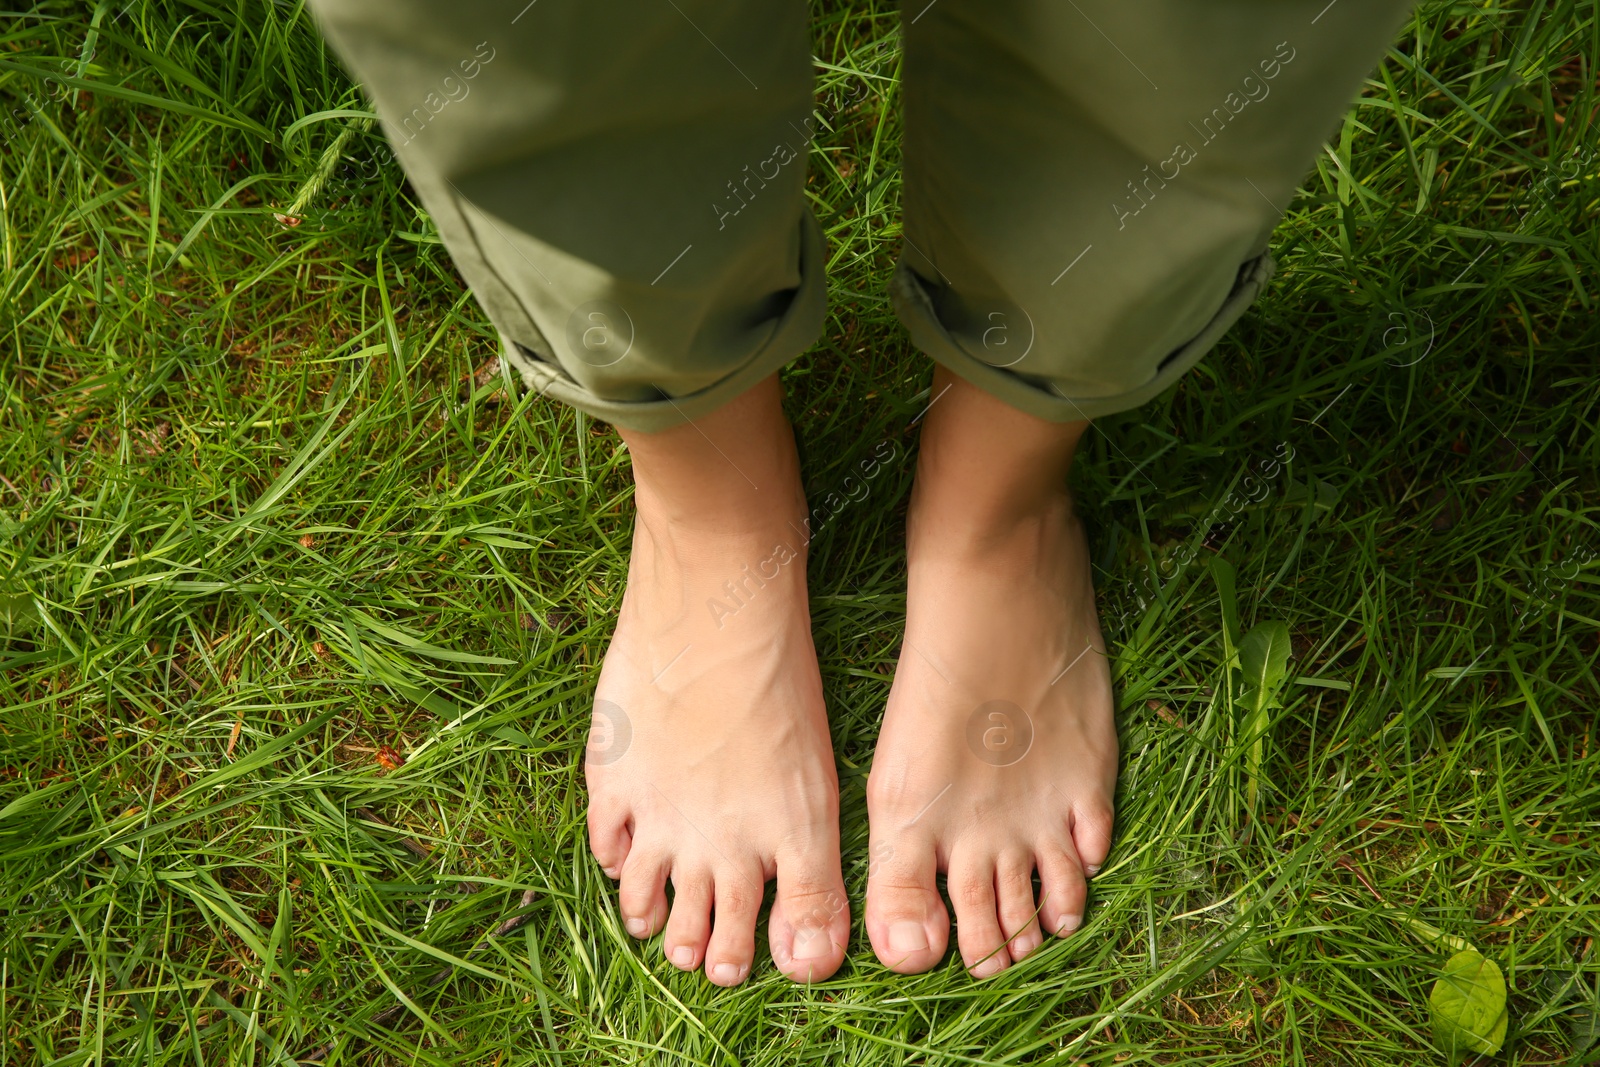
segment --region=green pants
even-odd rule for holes
[[[777,370],[815,340],[825,315],[824,240],[802,194],[815,120],[806,4],[793,0],[312,0],[328,38],[373,99],[390,141],[461,272],[502,335],[505,355],[531,387],[627,428],[659,430],[713,409]],[[957,374],[1018,408],[1054,422],[1089,418],[1139,405],[1173,382],[1242,314],[1274,270],[1267,239],[1306,170],[1398,29],[1409,4],[1394,0],[908,0],[903,10],[904,248],[891,284],[893,303],[916,345]]]

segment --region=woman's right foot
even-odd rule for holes
[[[731,987],[748,977],[755,957],[755,929],[767,879],[779,882],[769,921],[769,950],[780,971],[800,982],[826,979],[842,962],[851,922],[840,871],[837,778],[811,631],[806,585],[805,504],[791,430],[783,416],[775,377],[698,422],[653,435],[622,431],[634,460],[637,514],[627,590],[599,680],[586,765],[591,850],[608,875],[621,880],[619,905],[627,931],[641,939],[665,930],[663,952],[685,971],[703,967],[711,982]]]

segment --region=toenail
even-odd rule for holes
[[[1005,968],[1007,960],[1002,953],[995,953],[970,968],[970,973],[976,978],[983,979],[997,973]]]
[[[721,963],[713,966],[710,970],[709,975],[715,982],[725,985],[732,985],[739,981],[744,975],[746,968],[730,963]]]
[[[621,870],[617,867],[607,867],[602,870],[608,877],[614,880],[618,878]]]
[[[642,918],[634,918],[626,920],[626,927],[629,933],[636,937],[644,937],[648,932],[649,928],[649,924],[647,920]]]
[[[1068,915],[1061,920],[1056,930],[1057,936],[1063,936],[1075,930],[1081,925],[1082,919],[1081,915]]]
[[[1040,935],[1030,931],[1019,936],[1011,942],[1011,948],[1014,959],[1020,960],[1030,954],[1038,948],[1042,942]]]
[[[673,963],[681,969],[687,970],[692,968],[694,961],[694,951],[691,946],[685,945],[672,949],[671,958]]]
[[[893,952],[915,952],[927,950],[929,946],[925,928],[921,923],[909,921],[891,923],[888,933],[889,947]]]
[[[796,960],[813,960],[825,957],[831,954],[833,947],[831,940],[826,930],[815,927],[801,927],[796,930],[794,936],[792,958]]]
[[[1086,865],[1085,870],[1087,875],[1092,876],[1096,875],[1101,869],[1101,865],[1099,864]]]

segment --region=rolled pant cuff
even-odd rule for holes
[[[826,312],[825,247],[821,228],[808,208],[801,219],[800,285],[766,342],[716,382],[689,394],[646,401],[620,401],[600,397],[571,378],[555,364],[545,360],[501,332],[502,358],[518,371],[526,387],[626,429],[648,432],[666,430],[704,416],[755,386],[811,346],[821,330]]]
[[[1058,384],[1042,382],[990,364],[967,353],[942,325],[920,277],[901,260],[889,286],[895,310],[918,348],[964,380],[1028,414],[1056,423],[1086,420],[1138,407],[1161,393],[1199,361],[1254,302],[1276,270],[1276,263],[1266,250],[1241,265],[1234,286],[1213,318],[1195,336],[1162,359],[1153,378],[1134,389],[1108,397],[1072,397]]]

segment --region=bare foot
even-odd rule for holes
[[[776,876],[779,885],[769,920],[769,949],[780,970],[797,982],[827,978],[842,961],[851,921],[840,874],[837,779],[810,626],[802,530],[805,508],[791,431],[781,412],[775,378],[695,424],[655,434],[623,432],[633,458],[638,512],[624,604],[599,679],[586,764],[591,851],[608,874],[621,880],[620,909],[629,933],[644,939],[664,929],[663,951],[682,970],[700,968],[718,985],[735,986],[750,974],[765,883]],[[665,884],[675,889],[669,913]]]
[[[1044,932],[1064,936],[1082,924],[1087,880],[1104,862],[1110,847],[1117,754],[1109,669],[1099,628],[1084,533],[1073,513],[1064,478],[1085,423],[1055,426],[1017,411],[940,369],[935,378],[936,400],[925,423],[908,524],[909,620],[868,785],[872,864],[866,904],[866,928],[880,962],[905,974],[935,966],[947,947],[949,922],[935,874],[946,872],[962,959],[974,977],[989,977],[1041,946]]]

